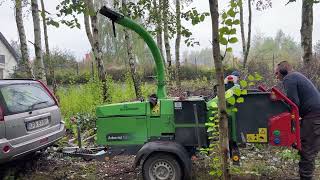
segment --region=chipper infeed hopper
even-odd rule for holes
[[[233,120],[232,118],[232,139],[237,142],[241,143],[245,142],[250,143],[268,143],[274,146],[283,146],[290,147],[292,146],[301,150],[300,137],[300,132],[299,115],[297,106],[291,101],[281,92],[277,88],[272,88],[270,92],[265,91],[262,87],[260,91],[250,92],[246,95],[244,95],[244,103],[237,104],[238,112],[237,111]]]
[[[126,17],[105,7],[100,10],[101,14],[111,19],[113,23],[117,23],[134,31],[140,35],[145,41],[149,47],[153,55],[157,69],[158,88],[157,95],[152,95],[148,101],[141,101],[104,105],[97,107],[97,144],[105,146],[108,156],[113,156],[123,154],[136,154],[134,166],[142,165],[144,179],[189,179],[191,170],[191,156],[195,154],[197,148],[204,147],[208,147],[209,143],[206,126],[205,125],[209,117],[209,112],[213,112],[209,104],[216,102],[212,99],[209,103],[202,97],[174,98],[167,98],[165,90],[165,74],[162,56],[155,42],[145,29],[133,21]],[[273,87],[269,92],[261,88],[258,90],[250,91],[244,96],[244,103],[237,104],[238,112],[229,114],[229,125],[231,156],[235,157],[239,157],[239,152],[237,148],[237,144],[242,143],[268,143],[271,145],[301,148],[300,141],[299,115],[297,106],[295,105],[279,91]],[[232,158],[237,162],[240,158]]]

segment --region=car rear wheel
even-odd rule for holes
[[[182,172],[181,167],[179,163],[175,157],[169,154],[159,153],[157,153],[148,158],[143,165],[143,173],[144,179],[149,180],[178,180],[182,179]]]

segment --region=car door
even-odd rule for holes
[[[4,118],[5,128],[5,136],[8,140],[15,139],[15,144],[21,143],[24,141],[30,140],[30,138],[37,138],[36,134],[43,135],[44,130],[49,129],[60,123],[60,112],[54,100],[46,90],[40,84],[35,81],[30,81],[32,82],[24,83],[5,85],[1,86],[0,89],[2,99],[5,105],[5,114]]]

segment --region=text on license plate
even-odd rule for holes
[[[43,119],[30,122],[27,123],[27,130],[32,130],[37,129],[41,127],[45,126],[49,124],[49,119],[47,118],[45,119]]]

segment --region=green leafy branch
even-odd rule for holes
[[[240,23],[240,21],[237,17],[237,14],[239,14],[239,10],[238,9],[241,2],[239,1],[234,0],[230,0],[229,3],[229,8],[227,11],[223,12],[221,16],[222,18],[222,23],[221,21],[222,26],[223,27],[219,28],[219,40],[220,44],[224,45],[226,49],[224,54],[223,59],[226,57],[226,53],[228,52],[232,52],[232,47],[229,47],[229,44],[233,44],[238,42],[238,40],[236,36],[236,28],[232,26],[237,25],[241,24]]]
[[[229,97],[226,97],[226,99],[231,108],[231,112],[236,112],[239,110],[234,106],[238,103],[243,103],[244,101],[243,95],[247,95],[248,91],[248,88],[251,88],[256,85],[256,83],[262,80],[263,78],[262,76],[255,72],[253,75],[249,74],[247,78],[247,80],[240,80],[240,87],[236,87],[232,89],[233,93],[233,96]]]
[[[185,19],[187,21],[191,21],[191,22],[193,26],[200,24],[200,23],[204,22],[205,18],[211,15],[209,14],[211,13],[205,12],[201,13],[197,11],[196,7],[192,8],[192,9],[181,14],[181,18]],[[182,27],[182,31],[181,32],[182,36],[186,37],[185,41],[184,41],[187,46],[190,47],[188,46],[194,47],[194,45],[199,45],[201,44],[197,41],[195,41],[195,38],[191,37],[192,35],[191,31],[188,29],[184,27]]]
[[[217,107],[209,107],[210,111],[210,115],[206,124],[208,136],[211,143],[209,147],[200,149],[202,153],[204,153],[212,157],[210,165],[211,169],[209,174],[218,178],[222,176],[221,165],[221,160],[219,155],[220,151],[219,144],[218,145],[219,139],[219,116],[218,111],[219,111]],[[238,112],[238,109],[236,107],[237,104],[244,103],[245,100],[243,96],[248,95],[248,89],[256,85],[257,82],[263,79],[257,72],[252,75],[248,75],[246,80],[241,80],[239,87],[235,86],[226,92],[226,100],[228,104],[227,111],[229,114]]]

